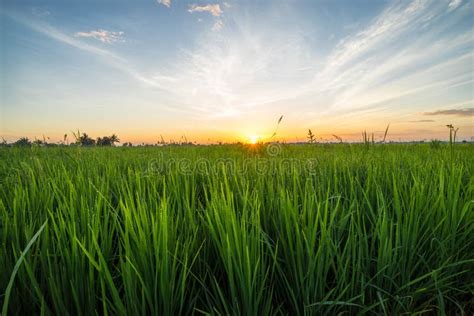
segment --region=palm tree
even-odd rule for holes
[[[119,142],[119,139],[117,135],[114,134],[111,136],[98,137],[96,142],[98,146],[112,146],[116,143]]]
[[[81,134],[83,135],[80,135],[76,142],[78,144],[82,146],[91,146],[95,145],[95,140],[90,137],[85,133]]]

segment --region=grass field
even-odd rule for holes
[[[393,315],[407,313],[469,314],[473,312],[474,274],[474,237],[473,190],[474,146],[467,144],[431,146],[427,144],[386,144],[274,145],[179,146],[128,148],[0,148],[0,304],[8,314],[146,315],[211,314],[247,315],[285,314],[294,315],[334,315],[341,312],[353,314]]]

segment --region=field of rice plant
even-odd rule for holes
[[[191,314],[252,315],[282,314],[293,315],[322,315],[351,314],[388,315],[423,313],[434,314],[471,314],[474,310],[474,197],[474,145],[464,144],[431,146],[427,144],[329,144],[303,145],[259,145],[173,146],[128,148],[42,147],[0,149],[0,304],[4,315],[54,314],[61,315],[168,315]]]

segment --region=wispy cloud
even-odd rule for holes
[[[433,120],[416,120],[412,121],[408,121],[411,123],[427,123],[436,122]]]
[[[208,12],[214,16],[219,17],[223,12],[219,4],[215,4],[199,5],[194,4],[189,6],[188,12],[192,13],[195,12]]]
[[[50,15],[51,14],[50,11],[44,9],[36,8],[32,8],[31,10],[32,14],[38,17],[45,17]]]
[[[73,35],[76,37],[93,38],[102,42],[110,44],[116,42],[123,42],[125,41],[123,36],[124,32],[120,31],[120,32],[111,31],[100,29],[99,30],[95,30],[87,32],[77,32]]]
[[[106,60],[110,61],[123,62],[124,60],[117,55],[109,51],[81,41],[64,33],[56,28],[44,22],[32,20],[24,16],[15,14],[9,14],[8,13],[9,17],[39,33],[43,34],[55,40],[71,46],[76,48],[102,57]]]
[[[223,40],[221,36],[209,34],[207,40],[203,39],[202,43],[196,51],[187,51],[169,72],[176,79],[172,81],[159,81],[168,90],[179,97],[182,105],[202,115],[214,117],[221,116],[235,116],[253,111],[257,107],[287,98],[301,82],[299,78],[294,78],[293,82],[287,82],[292,78],[295,69],[302,68],[309,60],[304,49],[299,48],[304,44],[304,38],[299,35],[292,35],[291,32],[281,33],[276,37],[274,33],[270,42],[267,34],[254,31],[253,36],[249,36],[248,30],[244,30],[232,40]]]
[[[457,109],[439,110],[431,112],[425,112],[424,115],[435,116],[445,115],[454,116],[466,117],[470,117],[474,116],[474,108],[466,108],[462,109]]]
[[[327,111],[340,110],[353,110],[359,107],[367,107],[389,101],[401,100],[410,93],[414,95],[431,89],[472,83],[472,77],[465,68],[473,56],[465,53],[466,49],[474,44],[474,40],[469,32],[449,34],[450,28],[456,20],[462,19],[463,12],[452,16],[446,16],[446,3],[424,0],[398,3],[389,6],[363,30],[342,40],[328,57],[321,71],[316,73],[313,80],[300,91],[306,94],[316,91],[326,98],[315,98],[315,104],[324,104]],[[417,88],[413,89],[414,84]]]
[[[158,3],[163,5],[169,8],[171,5],[171,0],[157,0]]]
[[[221,32],[204,32],[195,36],[195,42],[172,55],[166,63],[151,63],[145,72],[140,70],[111,50],[81,39],[88,36],[109,44],[115,40],[105,40],[109,34],[84,32],[78,37],[67,35],[52,26],[25,21],[34,29],[64,43],[97,55],[107,64],[120,70],[150,87],[161,89],[174,100],[177,109],[205,116],[236,116],[261,111],[271,111],[280,107],[288,109],[289,104],[297,106],[303,123],[343,113],[358,115],[382,113],[388,109],[409,110],[416,106],[419,113],[436,108],[457,108],[470,106],[466,101],[466,95],[458,94],[447,102],[432,103],[429,97],[437,102],[436,94],[465,85],[472,85],[472,65],[474,39],[469,29],[455,29],[470,12],[461,8],[448,13],[448,8],[459,7],[462,1],[453,2],[424,0],[412,1],[391,2],[372,20],[335,34],[334,39],[321,51],[314,48],[314,42],[307,41],[318,32],[303,23],[281,24],[281,11],[273,15],[272,9],[259,11],[258,18],[247,12],[226,9],[225,4],[192,5],[187,9],[191,13],[200,12],[212,14],[212,30]],[[290,9],[286,13],[289,21],[295,18]],[[160,0],[159,3],[168,7],[172,1]],[[419,99],[425,100],[424,104],[413,104]],[[432,120],[420,120],[412,122],[427,122]],[[465,102],[457,105],[448,102]],[[224,24],[223,10],[225,10],[225,29]]]
[[[328,66],[331,67],[343,66],[348,62],[369,52],[375,48],[379,44],[383,42],[388,42],[404,31],[411,23],[415,19],[420,16],[421,12],[426,5],[426,1],[414,1],[407,5],[401,5],[389,7],[379,16],[375,19],[373,23],[364,30],[341,41],[328,61]]]
[[[113,52],[109,50],[86,43],[76,38],[64,33],[56,28],[44,22],[32,20],[20,15],[8,13],[9,17],[37,32],[45,35],[57,41],[87,52],[97,56],[107,65],[121,71],[135,79],[140,83],[157,88],[162,88],[160,81],[166,82],[168,77],[165,76],[155,75],[155,77],[149,77],[141,73],[131,66],[127,60]]]
[[[215,23],[213,25],[212,30],[215,31],[220,31],[224,25],[224,22],[223,21],[219,19],[220,20],[215,21]]]
[[[450,11],[454,10],[462,4],[462,0],[452,0],[449,4],[448,6],[449,10]]]
[[[460,10],[447,14],[447,2],[420,0],[393,3],[389,5],[364,28],[340,40],[326,56],[315,56],[306,36],[307,32],[297,24],[287,26],[283,29],[274,29],[278,25],[268,12],[260,12],[259,19],[253,19],[234,13],[226,17],[229,27],[223,32],[216,32],[195,38],[198,44],[190,51],[177,55],[171,66],[164,70],[174,80],[164,80],[159,77],[150,76],[151,82],[173,94],[184,107],[197,112],[212,115],[236,115],[295,102],[305,111],[304,119],[311,120],[326,114],[367,110],[372,112],[383,111],[387,108],[385,102],[404,104],[404,98],[455,87],[472,83],[473,78],[467,66],[474,56],[466,50],[474,44],[474,40],[469,32],[450,33],[452,25],[467,13]],[[190,6],[190,12],[211,12],[212,5],[200,6]],[[216,19],[214,30],[222,28]],[[220,7],[213,16],[222,14]]]

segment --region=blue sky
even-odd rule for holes
[[[96,137],[117,132],[123,141],[154,142],[163,137],[178,140],[182,135],[201,142],[245,140],[255,135],[263,139],[272,133],[278,116],[285,115],[278,135],[283,140],[303,139],[308,128],[314,130],[319,138],[330,139],[332,134],[342,135],[344,139],[358,139],[361,131],[366,130],[381,136],[387,124],[391,123],[391,137],[395,140],[446,138],[446,124],[459,125],[461,138],[469,139],[473,136],[474,46],[474,2],[469,0],[403,1],[187,1],[170,0],[110,1],[3,1],[0,10],[1,35],[0,64],[0,135],[9,140],[24,136],[41,138],[44,134],[56,140],[78,128]]]

